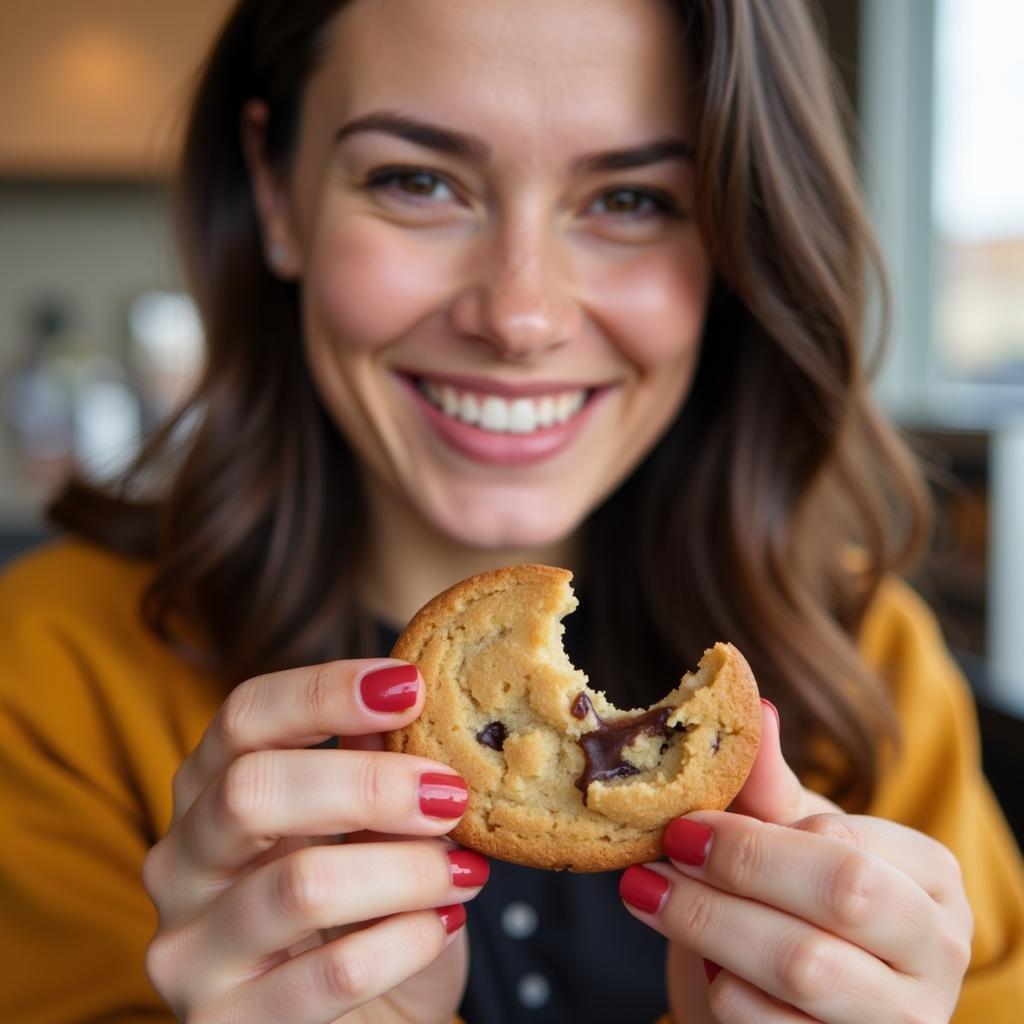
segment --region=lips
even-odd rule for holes
[[[412,374],[400,374],[400,380],[415,398],[415,403],[443,442],[465,457],[488,465],[526,465],[549,458],[570,444],[590,418],[595,407],[610,390],[609,385],[583,386],[557,382],[513,385],[465,377],[425,377]]]
[[[417,384],[431,403],[448,417],[493,433],[529,434],[538,430],[566,423],[581,410],[588,397],[587,389],[555,392],[534,397],[507,398],[500,395],[458,389],[449,384],[442,384],[422,378]]]

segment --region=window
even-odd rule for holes
[[[932,204],[935,241],[933,314],[934,332],[934,375],[937,382],[995,385],[1002,390],[989,396],[989,407],[1003,407],[1008,402],[1024,403],[1024,114],[1021,109],[1024,98],[1024,4],[1017,0],[938,0],[935,25],[933,184]]]
[[[1024,32],[1024,3],[1017,0],[867,0],[863,3],[861,98],[866,184],[891,276],[896,305],[891,353],[879,387],[881,401],[898,420],[929,425],[995,427],[1013,410],[1024,410],[1024,116],[1024,61],[1020,50]]]
[[[890,274],[895,304],[889,351],[878,385],[878,398],[894,419],[917,434],[946,437],[939,445],[949,454],[951,439],[969,448],[978,480],[967,489],[984,564],[973,566],[962,530],[955,530],[956,559],[945,559],[946,579],[938,584],[942,600],[975,606],[985,622],[985,688],[987,699],[1024,717],[1024,431],[1024,114],[1024,1],[1008,0],[861,0],[860,81],[863,170],[873,217]]]

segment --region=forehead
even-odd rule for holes
[[[329,26],[326,51],[310,85],[308,100],[331,110],[331,116],[346,118],[384,109],[444,123],[491,138],[503,137],[508,145],[549,132],[581,148],[592,148],[594,130],[628,144],[648,135],[687,129],[688,70],[679,24],[667,0],[350,0]]]

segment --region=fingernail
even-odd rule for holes
[[[415,664],[401,664],[386,667],[371,671],[363,675],[359,683],[361,698],[366,707],[375,712],[402,712],[413,706],[416,702],[419,685],[418,673]]]
[[[769,709],[773,714],[775,718],[778,733],[781,735],[781,727],[780,718],[778,710],[772,702],[762,697],[760,702]]]
[[[706,862],[713,839],[713,831],[707,826],[697,821],[685,818],[678,818],[670,822],[666,829],[664,837],[664,847],[666,855],[674,861],[693,866],[701,866]]]
[[[462,904],[457,904],[435,909],[444,926],[447,934],[451,934],[463,926],[466,921],[466,910]]]
[[[422,813],[427,816],[442,819],[454,819],[462,816],[468,802],[468,788],[463,779],[457,775],[440,773],[422,773],[419,780],[419,804]]]
[[[710,984],[722,969],[720,965],[704,958],[703,963],[708,982]]]
[[[658,913],[664,906],[671,884],[665,877],[641,865],[633,865],[624,872],[620,880],[619,890],[621,898],[627,903],[645,912],[653,914]]]
[[[450,865],[453,884],[457,887],[477,887],[485,884],[489,876],[489,862],[487,858],[471,850],[451,850],[447,855]]]

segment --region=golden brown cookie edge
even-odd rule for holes
[[[503,830],[499,833],[491,829],[472,809],[472,786],[469,809],[449,835],[456,841],[483,854],[522,865],[555,870],[590,872],[625,868],[631,864],[662,857],[664,826],[621,842],[584,844],[574,841],[561,846],[549,839],[539,846],[535,840]],[[725,689],[744,728],[732,736],[723,762],[715,767],[714,786],[701,789],[699,803],[673,811],[665,822],[694,810],[723,809],[735,798],[748,776],[760,742],[760,700],[752,670],[740,651],[730,643],[718,643],[714,647],[723,649],[724,660],[715,677],[728,673]],[[571,571],[548,566],[530,564],[493,570],[465,579],[429,601],[412,619],[392,649],[391,656],[415,664],[436,630],[474,601],[516,585],[543,583],[555,585],[571,581]],[[442,761],[443,752],[426,731],[416,728],[418,720],[405,727],[385,734],[386,750],[409,753]],[[428,682],[427,701],[432,693]]]

